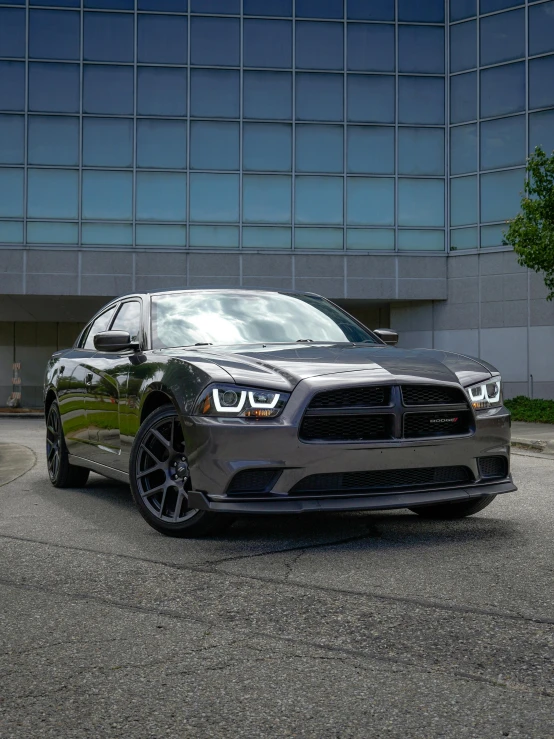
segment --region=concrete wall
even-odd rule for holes
[[[507,398],[521,394],[554,399],[554,303],[546,300],[547,291],[541,276],[518,265],[515,254],[508,251],[476,255],[452,255],[448,260],[448,300],[444,302],[415,302],[391,305],[391,326],[400,332],[400,346],[411,347],[419,346],[441,348],[479,356],[497,366],[503,376]]]

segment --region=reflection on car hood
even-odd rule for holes
[[[439,350],[418,349],[408,350],[380,345],[322,344],[264,345],[203,347],[196,349],[169,349],[161,351],[194,363],[208,360],[218,365],[230,375],[236,383],[279,388],[290,390],[303,380],[312,377],[345,373],[360,373],[347,379],[365,382],[390,382],[396,379],[407,381],[424,380],[442,382],[458,382],[466,386],[489,379],[495,368],[483,361],[450,352]]]

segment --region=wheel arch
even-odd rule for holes
[[[50,388],[47,392],[45,397],[44,404],[44,408],[45,418],[47,418],[50,408],[53,402],[57,400],[57,396],[53,388]]]
[[[178,411],[178,407],[173,397],[165,388],[157,387],[152,387],[148,392],[144,399],[141,409],[140,418],[140,425],[153,412],[162,406],[172,404]]]

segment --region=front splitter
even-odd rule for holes
[[[486,495],[496,495],[517,491],[516,487],[511,480],[501,482],[438,490],[352,496],[339,496],[294,498],[286,496],[275,498],[267,498],[236,499],[230,498],[212,500],[204,493],[192,490],[188,495],[189,508],[221,513],[250,514],[278,514],[305,513],[323,511],[348,511],[396,509],[447,502],[458,502]]]

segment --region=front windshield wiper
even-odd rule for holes
[[[211,346],[214,344],[210,342],[205,342],[207,343],[197,343],[193,345],[195,346]]]
[[[314,340],[310,339],[300,339],[296,340],[296,343],[314,343]]]

